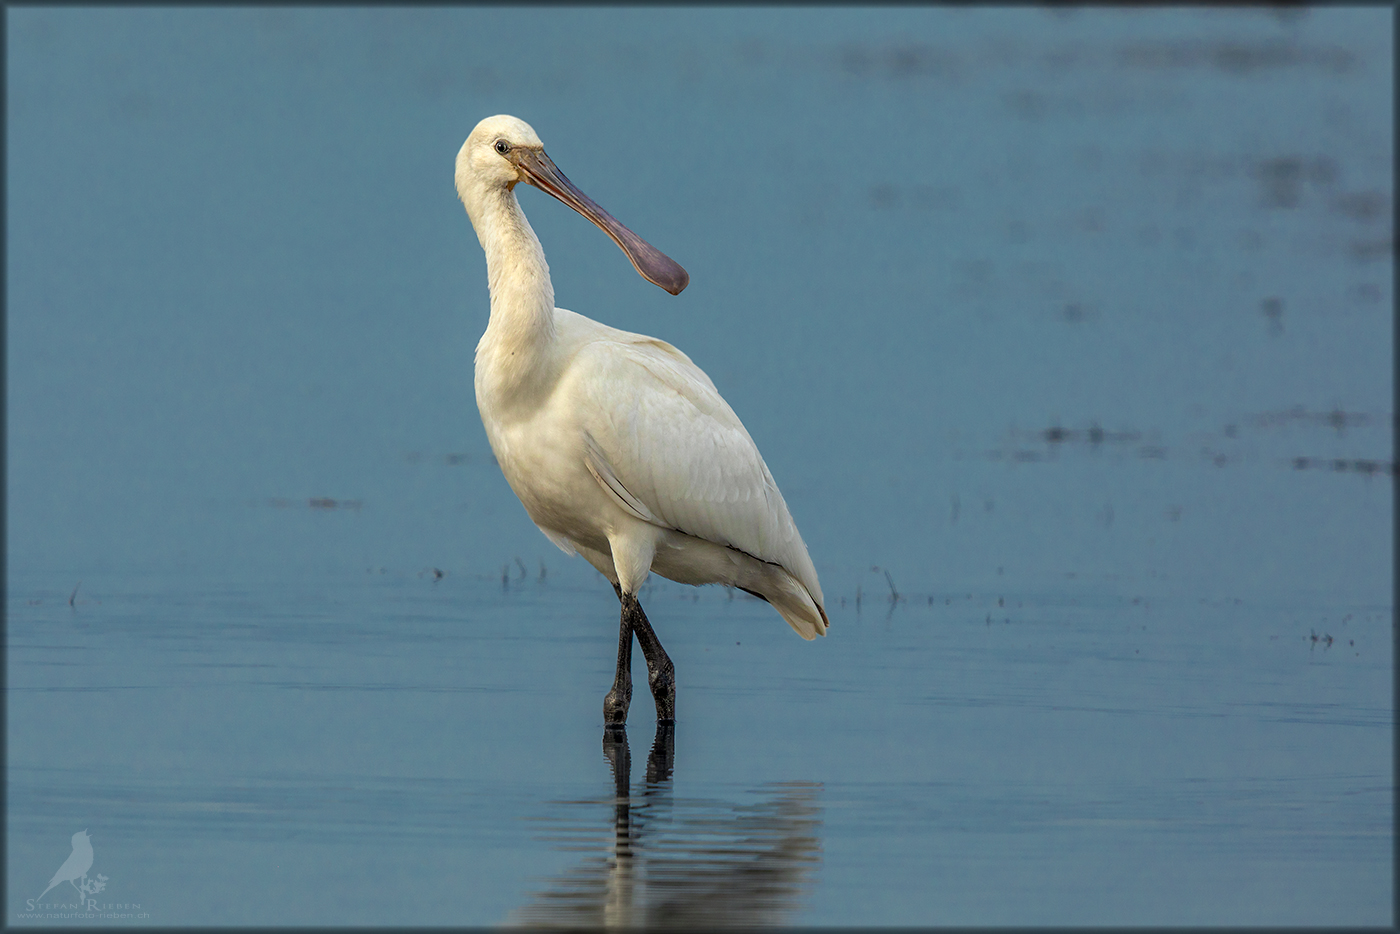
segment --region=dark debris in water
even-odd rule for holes
[[[1054,461],[1057,456],[1057,449],[1064,445],[1083,445],[1095,450],[1105,446],[1126,446],[1142,441],[1142,433],[1130,430],[1118,431],[1106,430],[1096,422],[1092,422],[1087,428],[1067,428],[1057,424],[1031,432],[1012,432],[1013,437],[1040,442],[1049,447],[1041,449],[1018,446],[987,451],[985,455],[990,460],[1008,460],[1018,463],[1033,463]],[[1145,459],[1165,459],[1167,452],[1164,447],[1149,444],[1140,446],[1137,452],[1139,457]]]
[[[1325,651],[1330,648],[1335,640],[1331,635],[1326,633],[1319,635],[1315,630],[1311,630],[1310,639],[1314,650],[1320,643]]]
[[[1390,217],[1392,213],[1391,198],[1381,191],[1370,190],[1339,194],[1332,199],[1330,206],[1332,211],[1347,217],[1360,223],[1369,223]]]
[[[267,500],[265,504],[277,509],[299,508],[304,502],[307,507],[314,510],[327,510],[346,509],[356,511],[361,510],[364,501],[356,499],[343,499],[339,500],[328,497],[312,497],[306,500],[275,497]]]
[[[1289,41],[1248,42],[1235,40],[1213,41],[1184,39],[1142,41],[1123,46],[1118,55],[1119,64],[1125,67],[1158,69],[1175,68],[1212,68],[1233,75],[1247,75],[1266,70],[1312,68],[1338,75],[1350,70],[1356,64],[1356,56],[1351,50],[1338,46],[1305,45]]]
[[[420,451],[409,451],[402,456],[405,461],[412,464],[417,464],[429,459],[441,462],[449,466],[473,463],[487,459],[494,463],[494,457],[488,454],[485,459],[465,452],[451,452],[440,455],[426,455]]]
[[[1389,259],[1394,256],[1394,244],[1392,235],[1369,239],[1354,239],[1348,243],[1348,252],[1352,259],[1358,262],[1366,262]]]
[[[957,53],[925,43],[904,41],[885,45],[876,45],[865,43],[850,43],[839,51],[839,65],[846,74],[856,77],[884,77],[902,79],[919,77],[954,78],[962,71],[963,65]]]
[[[1296,470],[1306,470],[1310,469],[1360,473],[1367,476],[1388,473],[1393,476],[1397,474],[1397,463],[1393,461],[1358,459],[1324,458],[1318,457],[1312,458],[1299,456],[1291,459],[1290,464]]]
[[[909,184],[902,181],[888,181],[876,183],[868,188],[867,195],[871,207],[877,210],[912,210],[928,212],[951,211],[959,206],[962,196],[957,189],[949,187],[939,187],[923,184]]]
[[[1291,155],[1260,160],[1251,167],[1250,174],[1261,185],[1261,200],[1265,207],[1277,209],[1289,209],[1298,207],[1302,200],[1305,183],[1320,187],[1330,186],[1337,178],[1339,171],[1336,161],[1330,157],[1321,156],[1310,159]]]
[[[1086,445],[1093,449],[1108,445],[1130,445],[1142,439],[1142,433],[1133,430],[1115,431],[1105,429],[1095,421],[1085,428],[1067,428],[1058,424],[1031,432],[1011,431],[1013,438],[1039,442],[1048,445],[1048,449],[1038,449],[1016,446],[1006,449],[995,449],[987,452],[986,456],[993,460],[1007,459],[1017,462],[1041,462],[1053,460],[1056,455],[1056,448],[1063,445]],[[1160,446],[1148,445],[1140,448],[1138,453],[1145,458],[1162,458],[1166,456],[1166,450]]]
[[[1374,304],[1382,301],[1382,293],[1380,288],[1377,284],[1367,282],[1358,284],[1348,289],[1347,296],[1353,302],[1359,304]]]
[[[1099,317],[1097,307],[1087,303],[1075,301],[1066,303],[1061,310],[1061,316],[1064,321],[1075,324]]]
[[[1055,424],[1039,433],[1045,442],[1052,444],[1075,443],[1087,443],[1092,445],[1129,443],[1140,439],[1140,433],[1133,431],[1113,432],[1105,430],[1095,421],[1085,430],[1067,429]]]
[[[983,456],[990,460],[1017,464],[1054,462],[1062,448],[1077,445],[1092,452],[1115,447],[1129,450],[1142,460],[1167,460],[1169,448],[1156,442],[1155,432],[1147,433],[1147,443],[1143,443],[1145,433],[1130,429],[1111,431],[1092,421],[1087,428],[1068,428],[1056,422],[1048,427],[1032,431],[1011,431],[1011,442],[999,448],[984,451]],[[1301,405],[1289,409],[1246,416],[1223,426],[1219,436],[1211,435],[1196,451],[1201,460],[1219,469],[1246,460],[1234,445],[1242,441],[1246,428],[1265,429],[1293,425],[1300,425],[1330,429],[1343,438],[1348,428],[1367,426],[1385,420],[1371,414],[1346,411],[1339,406],[1327,411],[1312,411]],[[1385,459],[1294,456],[1283,461],[1297,471],[1312,469],[1364,475],[1397,474],[1397,462]],[[959,503],[954,499],[952,521],[956,522]],[[1040,442],[1040,447],[1026,445],[1027,441]]]
[[[832,64],[845,75],[861,79],[930,79],[957,82],[978,66],[994,66],[1031,61],[1040,71],[1058,76],[1082,68],[1116,67],[1139,70],[1212,69],[1233,76],[1250,76],[1271,71],[1307,69],[1337,75],[1351,71],[1359,63],[1355,51],[1339,45],[1301,43],[1293,40],[1187,39],[1149,39],[1125,43],[1110,51],[1100,52],[1080,44],[1068,44],[1036,52],[999,42],[976,49],[957,49],[904,39],[891,42],[850,42],[837,49]]]
[[[1337,406],[1326,412],[1310,411],[1299,404],[1286,410],[1262,413],[1246,417],[1248,421],[1257,428],[1268,428],[1300,423],[1325,426],[1334,429],[1340,436],[1349,427],[1358,427],[1370,424],[1374,418],[1366,413],[1348,412]]]

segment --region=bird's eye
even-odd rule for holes
[[[511,146],[507,141],[500,139],[495,142],[494,148],[497,153],[504,155],[510,151]]]

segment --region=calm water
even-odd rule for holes
[[[1393,906],[1393,36],[1390,10],[1094,12],[934,10],[473,10],[7,10],[7,923],[292,924],[1390,924]],[[674,300],[638,278],[610,242],[550,198],[524,192],[563,306],[674,342],[707,369],[758,441],[803,531],[828,594],[831,635],[805,644],[765,605],[740,594],[653,581],[642,600],[678,668],[678,726],[657,735],[641,680],[627,735],[603,735],[601,709],[615,657],[616,600],[601,578],[533,530],[492,461],[471,400],[471,352],[486,319],[484,261],[451,185],[451,158],[477,118],[500,111],[528,119],[575,183],[689,269],[693,285]],[[64,881],[36,902],[84,829],[91,833],[90,918],[72,918],[80,892]]]

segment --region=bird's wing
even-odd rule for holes
[[[820,604],[821,594],[815,570],[782,495],[750,435],[706,374],[683,353],[662,341],[615,331],[583,348],[591,385],[606,387],[590,395],[591,410],[585,416],[588,468],[628,512],[643,520],[736,549],[782,567],[799,580]]]

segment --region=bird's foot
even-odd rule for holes
[[[631,698],[631,684],[623,685],[615,684],[605,697],[604,704],[604,711],[605,727],[621,727],[625,726]]]

